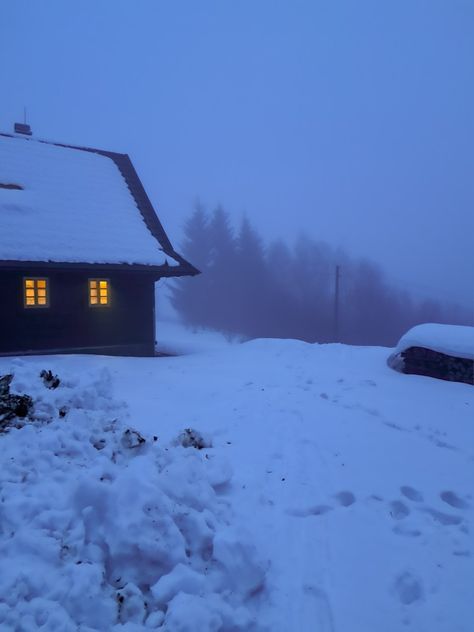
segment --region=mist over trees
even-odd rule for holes
[[[354,259],[346,252],[302,234],[291,246],[280,240],[265,246],[262,238],[246,216],[237,228],[232,225],[229,214],[220,206],[211,213],[198,204],[185,225],[181,253],[203,273],[197,277],[180,279],[171,285],[171,302],[185,323],[194,326],[216,329],[229,334],[239,334],[249,338],[262,337],[293,338],[311,342],[340,342],[352,344],[393,346],[405,330],[422,322],[469,324],[469,314],[457,308],[442,306],[434,301],[417,301],[406,292],[388,283],[380,267],[372,261]]]

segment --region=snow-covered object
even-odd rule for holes
[[[111,379],[109,371],[83,371],[79,378],[61,374],[61,383],[56,390],[46,389],[35,367],[27,369],[20,360],[10,366],[15,375],[11,391],[32,394],[35,403],[33,419],[20,429],[12,428],[0,437],[2,464],[0,471],[1,502],[0,509],[0,630],[57,630],[62,632],[159,629],[177,632],[237,631],[258,630],[251,596],[265,584],[265,570],[245,535],[231,531],[227,525],[232,519],[232,512],[213,487],[220,459],[210,451],[158,446],[154,440],[130,442],[130,433],[118,418],[124,417],[127,409],[111,399]],[[68,414],[62,419],[58,413],[67,404]],[[229,469],[222,463],[222,471],[230,476]]]
[[[438,324],[422,324],[412,328],[405,334],[401,338],[394,352],[395,356],[412,347],[420,347],[455,357],[469,359],[474,359],[474,327],[466,326]]]
[[[149,231],[125,180],[114,161],[107,156],[74,148],[65,147],[28,138],[0,136],[0,185],[17,185],[21,189],[8,189],[0,187],[0,260],[41,261],[84,263],[163,265],[167,259],[171,265],[177,263],[162,251],[157,240]]]

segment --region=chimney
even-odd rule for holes
[[[21,134],[25,135],[30,136],[33,134],[29,125],[25,123],[15,123],[14,126],[14,132],[17,134]]]

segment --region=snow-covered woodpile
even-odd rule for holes
[[[422,347],[411,347],[400,354],[403,359],[403,372],[409,374],[424,375],[440,379],[469,383],[474,385],[474,361],[469,359],[461,358],[441,353]]]
[[[409,374],[423,375],[445,380],[474,384],[474,327],[427,324],[415,327],[402,337],[395,351],[390,357],[388,361],[389,366],[404,373]]]

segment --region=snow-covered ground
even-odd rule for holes
[[[0,609],[0,630],[68,630],[51,622],[72,617],[82,631],[112,629],[110,621],[117,620],[118,629],[141,630],[146,612],[148,626],[179,632],[196,632],[264,629],[274,632],[473,632],[474,540],[471,532],[474,502],[474,390],[472,386],[397,373],[385,365],[390,349],[306,344],[298,341],[260,340],[239,344],[215,335],[180,331],[164,326],[157,330],[168,352],[179,342],[181,356],[159,358],[49,357],[0,360],[0,374],[14,370],[16,390],[36,396],[41,418],[69,402],[69,414],[46,425],[34,424],[2,436],[2,471]],[[200,451],[176,445],[179,433],[190,426],[211,440],[213,446]],[[42,368],[51,369],[66,381],[55,391],[46,390],[36,376]],[[134,449],[123,435],[128,425],[149,438],[145,445]],[[21,614],[28,625],[16,628]]]

